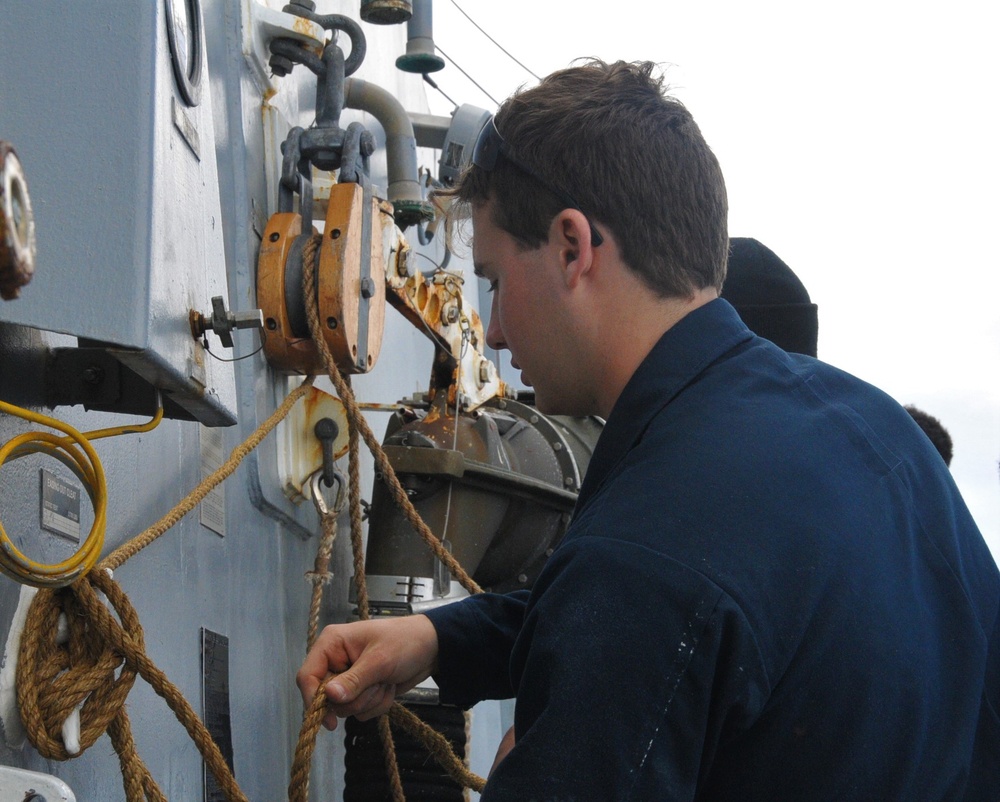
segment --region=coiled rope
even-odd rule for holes
[[[107,730],[120,759],[127,802],[166,802],[163,794],[136,753],[124,703],[137,675],[142,676],[166,702],[189,734],[229,802],[248,802],[209,732],[185,698],[146,655],[141,624],[123,589],[111,578],[111,572],[155,540],[201,502],[212,489],[233,473],[241,462],[287,414],[313,383],[312,376],[288,395],[276,410],[241,444],[235,448],[228,459],[156,523],[109,554],[90,572],[65,589],[41,588],[29,608],[18,656],[16,685],[19,707],[28,738],[42,756],[61,761],[76,756],[67,751],[61,736],[62,723],[75,708],[80,707],[80,753],[91,746]],[[59,616],[65,615],[70,635],[66,644],[56,642]],[[118,618],[99,600],[96,590],[104,594]]]

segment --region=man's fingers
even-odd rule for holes
[[[364,689],[355,700],[343,705],[328,702],[327,711],[322,721],[324,727],[329,730],[335,730],[339,719],[351,715],[355,716],[358,720],[365,721],[387,713],[395,701],[397,688],[393,685],[380,684]]]
[[[349,704],[357,699],[360,694],[371,685],[366,678],[362,669],[352,667],[329,681],[325,687],[327,698],[336,705]]]
[[[344,646],[340,640],[333,635],[327,639],[322,636],[310,650],[296,676],[296,682],[306,706],[310,704],[316,693],[322,679],[329,674],[331,670],[339,670],[347,667],[348,661]],[[328,634],[325,629],[323,635]]]
[[[362,687],[355,692],[355,685],[351,677],[347,677],[347,688],[339,684],[345,675],[340,675],[329,682],[326,687],[328,706],[338,717],[354,716],[361,720],[366,720],[386,712],[395,698],[396,686],[392,684],[376,683]]]
[[[300,671],[296,678],[296,682],[300,690],[304,703],[308,706],[311,701],[314,697],[319,687],[320,681],[317,677],[311,675],[307,675]]]
[[[336,714],[332,712],[328,712],[322,721],[323,726],[328,730],[332,731],[336,729],[338,721]]]
[[[334,726],[336,718],[353,715],[366,719],[387,711],[391,706],[397,691],[411,688],[431,674],[436,661],[437,643],[436,630],[425,616],[405,616],[394,620],[364,621],[341,625],[330,625],[323,630],[296,676],[296,681],[306,706],[311,706],[321,683],[327,702],[327,717],[323,720],[330,729]]]

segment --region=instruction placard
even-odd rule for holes
[[[219,468],[225,460],[223,431],[219,428],[199,426],[200,438],[201,474],[203,480]],[[200,504],[200,523],[207,528],[224,537],[226,533],[225,494],[224,484],[220,483],[207,494]]]
[[[40,521],[42,528],[60,535],[76,543],[80,543],[80,488],[45,469],[40,469],[41,498]]]
[[[203,721],[231,771],[234,767],[230,707],[229,674],[229,638],[202,627],[202,675]],[[204,768],[204,802],[226,802],[227,796],[205,763]]]

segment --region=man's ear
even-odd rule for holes
[[[558,248],[561,267],[566,284],[571,289],[588,273],[592,266],[594,251],[591,241],[590,226],[585,215],[579,210],[566,208],[554,218],[550,231],[550,241],[554,241]]]

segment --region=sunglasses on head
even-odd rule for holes
[[[498,157],[502,156],[515,168],[533,178],[561,201],[565,206],[581,212],[586,218],[590,229],[592,246],[597,247],[603,243],[603,238],[587,215],[583,211],[578,203],[567,193],[557,189],[528,167],[511,157],[508,146],[496,127],[495,119],[491,116],[479,134],[473,150],[472,164],[487,172],[491,172],[495,169]]]

